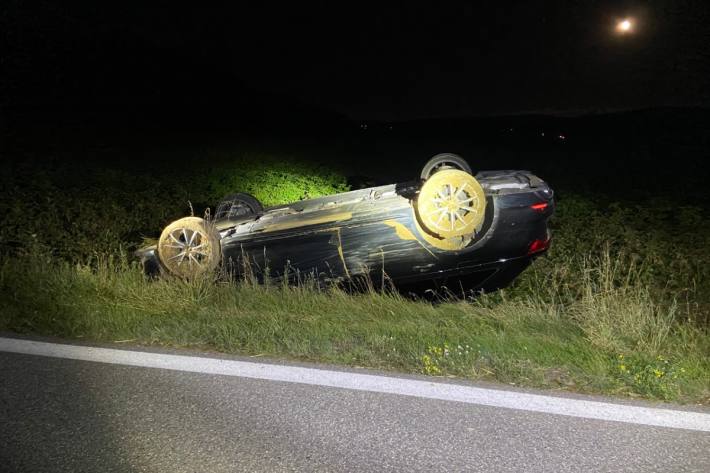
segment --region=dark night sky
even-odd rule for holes
[[[273,30],[289,31],[293,41],[284,42],[278,35],[254,34],[266,55],[255,50],[249,61],[257,64],[253,80],[358,117],[408,118],[413,116],[460,115],[532,111],[574,111],[580,109],[608,109],[708,103],[708,92],[702,83],[710,74],[710,18],[706,4],[674,1],[647,6],[619,6],[618,2],[545,2],[546,8],[527,1],[503,6],[504,2],[490,2],[486,8],[471,2],[453,7],[414,6],[362,9],[341,13],[324,11],[331,19],[294,14],[273,23]],[[637,34],[621,37],[613,33],[614,17],[635,16],[640,24]],[[233,46],[233,51],[250,52]]]
[[[161,7],[132,9],[124,4],[105,6],[102,2],[70,7],[52,2],[9,2],[1,12],[6,50],[2,66],[10,71],[2,82],[3,101],[14,105],[51,103],[59,100],[110,103],[130,97],[137,101],[156,102],[158,96],[185,99],[210,91],[212,98],[244,93],[238,80],[261,90],[278,93],[355,118],[399,119],[459,115],[476,115],[533,112],[567,112],[613,110],[669,105],[710,106],[710,1],[666,0],[645,2],[575,1],[555,2],[477,2],[382,5],[352,4],[346,8],[329,1],[305,7],[300,3],[288,7],[265,3],[248,7],[209,8],[198,6],[183,10],[167,2]],[[634,34],[621,36],[614,33],[615,19],[627,16],[635,17],[638,27]],[[164,93],[178,83],[181,94]]]

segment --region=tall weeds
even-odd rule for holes
[[[0,260],[0,330],[106,340],[126,340],[182,346],[197,346],[245,354],[265,354],[410,371],[491,379],[534,386],[561,385],[592,392],[631,392],[660,399],[705,400],[710,394],[710,337],[707,330],[681,316],[681,303],[648,285],[643,277],[644,263],[608,250],[571,259],[551,273],[534,266],[520,285],[539,284],[535,292],[521,292],[521,286],[466,302],[452,298],[435,304],[410,299],[395,292],[363,284],[357,292],[324,286],[306,277],[295,283],[261,284],[253,277],[238,279],[205,277],[190,281],[144,278],[139,266],[122,255],[94,259],[84,264],[70,264],[38,253]]]

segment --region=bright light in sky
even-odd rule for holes
[[[629,19],[623,19],[617,23],[617,27],[616,28],[619,33],[627,33],[631,32],[633,28],[633,24],[631,20]]]

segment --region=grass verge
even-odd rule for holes
[[[351,295],[337,289],[322,290],[306,283],[299,286],[261,286],[245,281],[230,282],[206,280],[189,283],[168,280],[146,281],[139,268],[121,256],[82,266],[58,261],[54,258],[31,255],[4,259],[0,266],[0,289],[3,295],[0,316],[0,330],[104,341],[130,340],[136,343],[205,348],[247,355],[264,355],[420,373],[497,381],[531,387],[544,387],[592,393],[618,394],[684,402],[710,403],[710,337],[707,328],[688,320],[693,310],[671,299],[656,299],[632,265],[622,264],[608,252],[579,260],[584,278],[570,295],[571,287],[549,279],[534,296],[503,292],[471,302],[450,301],[434,304],[376,292]],[[550,278],[533,270],[527,278]]]
[[[89,167],[64,155],[49,160],[36,157],[16,162],[0,176],[0,188],[6,198],[0,202],[0,330],[107,341],[131,340],[137,343],[206,348],[248,355],[259,354],[430,374],[492,380],[522,385],[710,404],[710,219],[706,208],[676,201],[674,196],[614,201],[599,188],[597,194],[558,193],[553,225],[554,243],[550,252],[521,275],[510,289],[471,302],[447,301],[436,305],[375,292],[350,296],[336,289],[320,290],[313,285],[264,287],[245,282],[201,281],[188,284],[174,281],[147,281],[121,252],[135,248],[146,238],[155,237],[165,223],[182,216],[193,206],[198,214],[226,194],[239,190],[251,192],[268,205],[341,192],[347,188],[345,176],[297,155],[217,148],[208,150],[167,151],[124,163],[129,155],[105,153]],[[198,172],[192,163],[210,163]]]

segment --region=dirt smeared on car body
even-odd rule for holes
[[[165,228],[178,228],[171,234],[163,235],[157,247],[141,253],[143,260],[171,274],[186,277],[212,269],[215,260],[233,275],[242,275],[246,269],[259,279],[296,280],[309,275],[319,280],[337,282],[363,276],[384,275],[398,287],[417,286],[448,287],[454,291],[491,291],[509,284],[537,256],[547,251],[550,241],[548,221],[554,210],[553,192],[543,180],[527,171],[486,171],[473,175],[456,155],[440,155],[448,158],[426,166],[427,174],[422,180],[367,188],[264,209],[251,197],[238,194],[221,203],[215,220],[203,223],[203,229],[179,229],[178,221]],[[205,243],[217,238],[219,245],[210,244],[211,254],[204,253]]]

